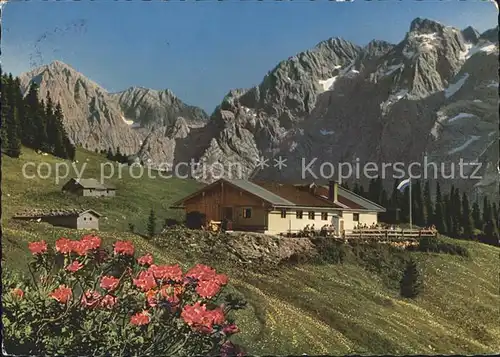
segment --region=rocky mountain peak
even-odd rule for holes
[[[167,128],[166,133],[166,137],[173,139],[181,139],[187,137],[190,131],[190,127],[187,122],[183,117],[177,117],[173,123]]]
[[[493,43],[499,43],[499,26],[495,26],[497,27],[487,30],[480,35],[480,39],[481,39],[492,42]]]
[[[462,31],[462,35],[465,41],[471,43],[476,44],[479,39],[480,35],[478,31],[471,26],[469,26],[463,30]]]
[[[418,32],[424,34],[434,33],[437,32],[441,32],[444,30],[445,26],[442,24],[434,20],[417,17],[411,22],[410,27],[410,32]]]
[[[185,118],[189,122],[199,123],[208,120],[208,115],[200,108],[188,105],[183,102],[169,89],[159,91],[142,87],[131,87],[126,90],[111,95],[117,102],[127,118],[131,120],[138,126],[145,128],[151,128],[165,126],[169,126],[175,122],[178,116]]]

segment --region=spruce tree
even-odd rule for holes
[[[51,97],[50,96],[50,92],[47,92],[46,98],[45,115],[46,124],[47,138],[47,151],[55,155],[55,137],[57,134],[57,130],[55,120],[55,114],[54,105]]]
[[[402,222],[409,222],[409,195],[409,187],[405,187],[403,194],[401,195],[400,204],[401,211],[400,218]]]
[[[462,220],[463,216],[462,211],[462,206],[461,201],[460,192],[458,188],[456,188],[454,192],[454,196],[451,199],[452,208],[453,216],[454,232],[453,230],[454,237],[458,237],[462,235],[463,233],[463,229]]]
[[[384,189],[382,189],[381,195],[380,202],[379,204],[383,207],[389,207],[389,201],[386,190]],[[388,216],[387,212],[383,212],[382,214],[381,212],[381,221],[386,222],[387,222],[391,219]]]
[[[462,199],[462,219],[461,224],[463,228],[463,237],[469,239],[471,239],[473,235],[473,225],[474,227],[472,215],[470,209],[469,202],[467,196],[465,192],[463,192]]]
[[[489,220],[491,216],[490,209],[490,204],[487,197],[485,196],[483,200],[483,204],[482,217],[483,225]]]
[[[2,75],[1,112],[2,119],[0,136],[2,141],[1,147],[3,152],[7,155],[16,158],[20,156],[21,152],[20,123],[19,114],[16,101],[15,89],[15,82],[12,77],[12,75],[6,76]]]
[[[442,196],[439,182],[437,183],[436,192],[436,197],[433,223],[438,231],[439,232],[443,234],[447,232],[447,227],[445,222],[444,209],[444,204]]]
[[[392,219],[392,223],[399,223],[400,218],[398,214],[396,213],[400,210],[399,199],[400,193],[398,189],[397,188],[398,184],[397,180],[394,180],[394,182],[390,200],[390,204],[391,210],[395,211],[394,212],[394,215]]]
[[[492,212],[495,223],[496,221],[497,228],[499,228],[498,226],[500,218],[499,215],[498,209],[496,203],[493,203],[492,206]]]
[[[412,259],[407,262],[405,269],[404,269],[402,278],[400,282],[400,293],[402,297],[409,298],[415,298],[421,292],[422,284],[420,273],[416,262]]]
[[[474,228],[481,230],[483,226],[479,204],[476,202],[474,202],[472,208],[472,218],[473,220]]]
[[[155,209],[151,209],[150,214],[148,220],[147,228],[149,237],[151,238],[155,235],[156,229],[156,216],[154,210]]]
[[[2,88],[1,95],[1,119],[2,121],[0,127],[0,134],[1,146],[2,152],[7,152],[8,146],[8,137],[7,133],[9,125],[7,118],[10,112],[10,104],[8,100],[8,96],[6,94],[6,89],[8,85],[7,78],[6,76],[2,74],[1,79]]]
[[[443,198],[443,205],[444,209],[443,210],[444,218],[446,229],[446,234],[450,236],[453,236],[453,232],[455,231],[454,224],[454,222],[452,218],[453,215],[451,206],[450,197],[448,194],[445,194]]]
[[[60,103],[57,103],[54,112],[52,120],[53,127],[52,128],[53,131],[51,140],[54,147],[54,154],[59,157],[63,158],[74,159],[74,147],[71,143],[64,128],[62,107],[61,107]]]
[[[375,179],[370,179],[368,187],[368,194],[367,192],[368,197],[367,198],[373,202],[377,203],[378,199],[376,189],[376,183]]]
[[[489,216],[485,221],[483,230],[486,237],[486,243],[496,245],[500,244],[499,243],[499,233],[497,223],[497,217],[493,217],[493,211],[491,206],[490,205],[486,211],[487,212]]]
[[[358,196],[360,193],[360,191],[358,182],[355,182],[354,185],[353,189],[353,193],[357,194]]]
[[[29,89],[24,102],[25,112],[25,116],[22,121],[22,140],[25,145],[31,148],[35,149],[39,149],[39,144],[37,140],[39,136],[36,131],[37,131],[36,125],[37,118],[40,112],[38,97],[38,87],[36,83],[32,82]]]
[[[425,217],[425,221],[427,226],[431,226],[434,222],[434,211],[433,207],[432,196],[430,188],[430,184],[428,180],[425,183],[423,195],[425,212],[424,211]]]
[[[414,213],[414,221],[416,225],[421,226],[425,226],[424,206],[424,202],[420,182],[420,180],[415,180],[417,181],[413,184],[412,201],[412,209]]]
[[[21,141],[19,135],[19,123],[18,112],[17,108],[13,108],[12,114],[8,116],[10,116],[8,125],[7,130],[7,147],[6,154],[14,158],[18,158],[21,154]]]
[[[108,148],[108,149],[107,153],[106,158],[111,161],[114,161],[114,156],[112,152],[111,148]]]

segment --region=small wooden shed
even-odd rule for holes
[[[42,212],[38,211],[27,212],[16,215],[12,218],[19,220],[31,221],[46,222],[52,225],[57,226],[75,229],[84,229],[99,230],[99,219],[102,215],[94,210],[90,209],[84,210],[55,210]]]

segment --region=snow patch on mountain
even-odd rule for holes
[[[469,139],[466,142],[459,146],[449,151],[448,152],[449,155],[459,152],[463,150],[469,146],[472,143],[480,139],[481,138],[480,136],[472,135],[471,135]]]
[[[486,54],[490,54],[495,52],[496,50],[497,52],[497,45],[488,42],[486,43],[481,43],[477,45],[473,46],[471,46],[468,50],[467,54],[465,56],[466,59],[468,59],[478,52],[485,52]]]
[[[382,75],[384,76],[388,76],[390,75],[396,71],[400,69],[404,68],[404,64],[400,63],[402,64],[392,65],[387,67],[387,71]]]
[[[435,48],[438,45],[439,37],[437,33],[425,34],[414,33],[410,33],[409,38],[410,39],[415,39],[418,44],[418,49],[421,50],[427,50]]]
[[[382,113],[382,115],[386,115],[394,104],[408,95],[408,90],[406,89],[402,89],[395,93],[390,95],[388,99],[380,104],[380,108]]]
[[[475,117],[475,115],[468,113],[460,113],[447,121],[450,123],[456,121],[460,119],[467,118]]]
[[[492,81],[488,83],[487,86],[487,87],[492,88],[498,88],[499,86],[499,82],[497,81]]]
[[[336,132],[332,131],[329,131],[325,129],[321,129],[320,132],[320,134],[325,136],[328,135],[332,135]]]
[[[319,80],[319,84],[323,87],[323,91],[333,90],[334,84],[338,77],[339,76],[335,76],[324,80]]]
[[[465,82],[469,77],[469,73],[465,73],[457,82],[449,86],[449,87],[445,89],[444,93],[446,98],[450,98],[452,96],[462,87]]]

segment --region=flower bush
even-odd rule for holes
[[[5,348],[8,353],[46,355],[240,355],[240,349],[229,341],[229,337],[238,332],[238,328],[228,316],[231,310],[243,308],[246,303],[229,295],[223,296],[222,291],[228,280],[227,276],[218,273],[210,267],[199,264],[184,273],[179,265],[156,265],[150,254],[136,258],[134,245],[127,241],[116,241],[112,251],[104,250],[100,237],[87,235],[78,240],[60,238],[52,249],[43,241],[28,243],[33,258],[29,265],[30,277],[21,277],[8,272],[3,275],[3,319]]]

